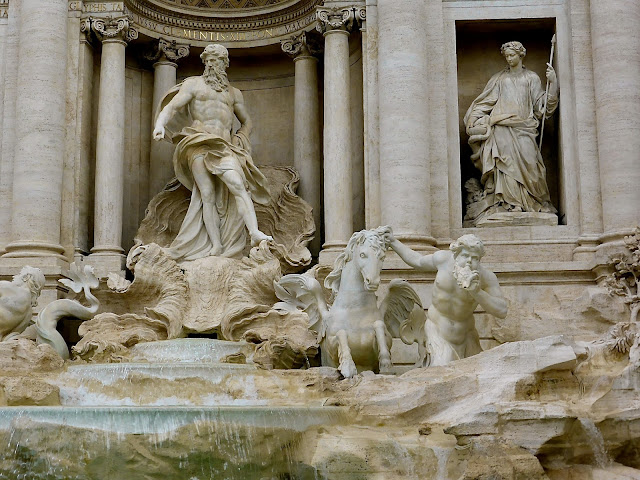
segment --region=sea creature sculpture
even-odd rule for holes
[[[23,333],[32,320],[32,314],[33,307],[37,306],[37,301],[41,291],[45,284],[45,277],[40,269],[28,266],[26,266],[21,269],[20,273],[14,276],[11,282],[7,281],[0,281],[0,341],[4,341],[15,337]]]
[[[56,300],[45,306],[36,319],[37,344],[45,343],[51,345],[64,360],[69,359],[69,351],[63,336],[55,329],[60,318],[71,317],[86,320],[92,319],[99,307],[99,300],[91,293],[91,289],[99,287],[99,281],[96,277],[92,266],[87,265],[82,268],[74,263],[70,264],[69,278],[58,280],[77,294],[83,291],[86,299],[89,303],[88,308],[77,301],[69,299]]]
[[[310,328],[316,331],[321,348],[323,365],[337,367],[344,377],[349,378],[362,371],[371,370],[375,372],[389,368],[391,364],[390,350],[392,335],[399,336],[415,306],[424,314],[419,297],[406,281],[394,279],[390,284],[389,292],[379,305],[376,293],[380,283],[380,274],[388,245],[384,236],[390,231],[389,227],[379,227],[372,230],[363,230],[352,235],[343,253],[336,259],[333,270],[324,281],[325,287],[331,290],[335,299],[330,308],[325,300],[322,288],[317,280],[309,274],[293,274],[284,276],[274,284],[276,294],[282,301],[274,306],[283,310],[302,309],[309,315]]]

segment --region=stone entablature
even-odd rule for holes
[[[180,5],[204,9],[243,9],[268,6],[284,3],[291,0],[162,0],[161,3],[165,3],[171,5]]]
[[[166,38],[188,43],[195,47],[203,47],[212,42],[220,43],[232,48],[252,47],[275,44],[295,33],[314,29],[316,18],[316,8],[322,0],[291,0],[268,4],[251,8],[196,8],[192,6],[157,0],[126,0],[122,2],[84,2],[83,11],[94,15],[103,13],[107,15],[115,11],[122,5],[124,10],[140,32],[155,38]],[[240,5],[241,1],[236,0],[232,3]]]

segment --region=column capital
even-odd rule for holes
[[[175,63],[181,59],[189,56],[190,52],[190,44],[180,44],[173,40],[168,40],[161,38],[157,42],[144,57],[148,60],[156,62],[170,62]]]
[[[96,18],[92,17],[85,18],[81,23],[81,31],[87,35],[95,35],[101,43],[110,42],[115,42],[119,41],[125,43],[138,38],[138,31],[132,27],[130,20],[126,15],[121,17]]]
[[[304,32],[292,36],[287,39],[281,41],[281,47],[284,52],[295,60],[296,58],[313,56],[319,53],[321,49],[321,47],[317,41],[315,36],[306,34],[308,32]]]
[[[316,27],[319,32],[325,34],[331,31],[345,31],[349,32],[353,28],[354,22],[356,19],[356,7],[351,6],[347,7],[316,7],[317,26]]]

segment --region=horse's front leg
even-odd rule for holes
[[[357,369],[352,357],[348,342],[348,337],[345,330],[341,328],[336,335],[338,339],[338,353],[339,365],[338,369],[345,378],[351,378],[357,374]]]
[[[391,358],[389,348],[387,344],[387,340],[386,329],[384,322],[380,320],[376,320],[373,325],[375,333],[378,346],[378,350],[379,368],[381,370],[389,369],[391,366]]]

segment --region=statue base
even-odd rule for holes
[[[553,226],[558,225],[558,216],[552,213],[532,212],[498,212],[486,216],[476,221],[475,227],[491,227],[514,226],[541,226],[539,225]]]

